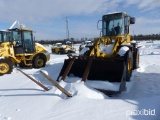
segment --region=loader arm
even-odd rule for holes
[[[117,55],[119,46],[123,44],[127,44],[127,40],[124,40],[124,38],[120,36],[117,37],[116,36],[114,42],[112,38],[113,37],[104,37],[100,38],[94,43],[93,48],[92,48],[89,56],[102,57],[108,59],[106,58],[115,57]],[[105,51],[101,51],[100,49],[102,46]],[[109,51],[111,52],[108,52]]]

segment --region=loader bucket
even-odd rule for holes
[[[91,65],[88,76],[87,77],[88,80],[98,80],[102,81],[117,82],[121,82],[123,76],[124,68],[124,61],[122,60],[107,60],[97,59],[93,59]],[[84,74],[86,68],[89,61],[89,59],[83,59],[77,58],[79,59],[75,59],[73,64],[69,71],[68,72],[67,76],[71,76],[80,77],[82,78]],[[71,60],[72,59],[66,59],[60,73],[59,78],[61,75],[62,77],[64,73]]]

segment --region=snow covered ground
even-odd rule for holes
[[[80,82],[81,78],[70,78],[75,83],[69,83],[61,81],[60,84],[62,86],[74,95],[72,96],[74,97],[68,98],[56,88],[40,74],[40,70],[47,72],[50,77],[56,80],[63,65],[64,59],[68,57],[65,55],[59,55],[51,54],[51,60],[47,64],[45,68],[37,69],[21,69],[26,73],[33,77],[42,83],[51,90],[47,91],[44,90],[33,82],[31,80],[15,69],[13,70],[12,74],[8,74],[0,77],[0,120],[118,120],[160,120],[160,42],[156,41],[154,43],[150,43],[142,42],[141,44],[142,46],[140,50],[140,68],[133,71],[131,81],[127,85],[127,90],[119,95],[109,97],[95,90],[89,86],[89,83],[85,84],[82,82]],[[50,50],[50,46],[46,48]]]

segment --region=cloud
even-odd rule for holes
[[[146,24],[144,25],[149,24],[160,24],[160,19],[147,19],[142,17],[138,17],[140,18],[137,18],[137,24]]]
[[[159,26],[160,24],[160,19],[147,19],[143,17],[140,17],[136,18],[136,23],[133,25],[131,25],[131,29],[130,32],[134,31],[135,34],[156,34],[160,32]]]
[[[54,18],[63,16],[89,14],[95,12],[100,9],[101,9],[103,5],[107,0],[100,0],[96,1],[92,0],[62,0],[34,0],[30,1],[22,0],[1,0],[0,2],[1,14],[0,12],[1,20],[6,20],[8,21],[18,19],[29,22],[32,21],[41,21],[45,19]]]
[[[127,0],[126,5],[130,6],[131,5],[135,5],[140,9],[144,9],[148,10],[158,8],[160,8],[160,1],[158,0],[140,0],[142,1],[136,0]]]
[[[160,7],[160,1],[158,0],[141,0],[143,1],[135,0],[126,0],[128,1],[120,0],[111,0],[113,1],[107,0],[97,0],[99,1],[93,0],[34,0],[30,1],[24,0],[0,0],[0,6],[1,10],[0,15],[1,17],[0,21],[5,21],[12,22],[17,19],[26,23],[35,22],[33,23],[39,22],[43,22],[43,20],[53,19],[58,17],[76,15],[87,15],[99,12],[113,11],[115,10],[115,11],[120,7],[124,5],[124,2],[126,2],[126,5],[131,6],[131,5],[135,5],[142,9],[146,8],[147,9],[151,8]]]

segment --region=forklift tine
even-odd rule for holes
[[[69,97],[72,97],[72,94],[67,91],[66,89],[61,86],[55,81],[50,77],[42,71],[39,72],[42,74],[46,79],[47,77],[47,81],[48,80],[56,87],[62,92]]]
[[[86,81],[90,71],[91,65],[92,65],[93,57],[89,58],[89,60],[84,73],[81,81],[87,82]]]
[[[69,63],[61,79],[62,80],[64,81],[70,70],[76,58],[77,57],[73,57]]]
[[[46,87],[41,83],[39,82],[35,79],[30,76],[18,68],[15,68],[19,71],[31,80],[41,87],[47,91],[51,90],[50,89]]]

